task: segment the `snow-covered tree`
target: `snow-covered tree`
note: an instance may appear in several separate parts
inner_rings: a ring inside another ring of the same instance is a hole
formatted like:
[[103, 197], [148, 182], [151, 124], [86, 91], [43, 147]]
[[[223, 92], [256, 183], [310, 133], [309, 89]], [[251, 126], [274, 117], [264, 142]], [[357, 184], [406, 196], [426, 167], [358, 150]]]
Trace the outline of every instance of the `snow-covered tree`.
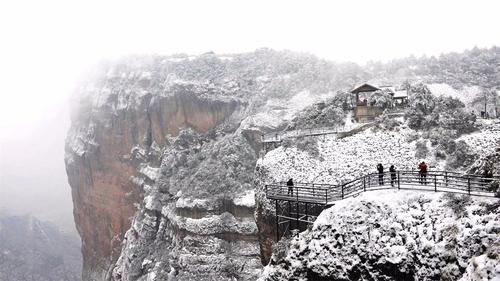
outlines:
[[490, 112], [490, 110], [488, 110], [492, 108], [491, 112], [492, 111], [495, 117], [498, 116], [498, 109], [500, 98], [497, 90], [493, 89], [484, 89], [484, 90], [478, 93], [475, 98], [471, 102], [473, 106], [480, 106], [481, 110], [486, 113], [486, 112]]

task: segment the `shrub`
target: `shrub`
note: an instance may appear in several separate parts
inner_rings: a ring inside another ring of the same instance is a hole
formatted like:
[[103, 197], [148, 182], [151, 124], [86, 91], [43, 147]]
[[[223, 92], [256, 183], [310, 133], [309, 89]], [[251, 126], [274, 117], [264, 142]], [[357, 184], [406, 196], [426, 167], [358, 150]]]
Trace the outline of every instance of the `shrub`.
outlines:
[[438, 158], [442, 159], [446, 159], [449, 155], [456, 151], [456, 143], [452, 138], [451, 136], [446, 134], [447, 130], [442, 130], [443, 133], [434, 135], [431, 138], [431, 143], [435, 143], [437, 144], [435, 152], [435, 156]]
[[392, 131], [399, 127], [401, 124], [401, 122], [396, 119], [392, 118], [390, 118], [385, 114], [384, 114], [379, 117], [376, 118], [377, 123], [374, 127], [374, 131], [381, 130], [385, 130]]
[[416, 142], [416, 148], [415, 157], [418, 158], [424, 158], [426, 157], [428, 153], [427, 142], [426, 140], [420, 140]]
[[277, 264], [283, 260], [284, 260], [288, 253], [289, 249], [290, 242], [290, 238], [284, 237], [282, 237], [280, 241], [279, 241], [273, 246], [272, 251], [272, 255], [270, 263], [273, 264]]
[[443, 197], [445, 200], [444, 206], [445, 206], [451, 209], [457, 217], [463, 217], [467, 215], [466, 211], [466, 207], [470, 204], [471, 201], [470, 196], [466, 195], [459, 195], [452, 193], [448, 193], [443, 195]]
[[448, 168], [455, 169], [472, 165], [475, 159], [475, 156], [471, 151], [469, 147], [465, 141], [461, 140], [461, 141], [456, 142], [456, 146], [454, 151], [451, 153], [447, 159], [447, 163], [446, 164]]
[[237, 262], [232, 259], [230, 259], [225, 263], [223, 264], [221, 268], [221, 272], [223, 273], [229, 278], [238, 280], [241, 276], [240, 275], [242, 270], [241, 266], [238, 265]]
[[409, 127], [416, 130], [429, 130], [433, 128], [441, 128], [452, 131], [456, 131], [457, 136], [475, 131], [477, 128], [475, 115], [468, 113], [465, 109], [465, 105], [458, 99], [450, 97], [434, 97], [425, 86], [417, 86], [411, 90], [415, 91], [410, 97], [410, 109], [406, 112], [405, 116], [408, 121]]
[[313, 157], [318, 157], [319, 155], [319, 150], [318, 146], [317, 141], [314, 137], [305, 137], [301, 138], [297, 138], [296, 141], [296, 146], [298, 150], [304, 151], [308, 153]]
[[332, 127], [344, 125], [346, 114], [346, 112], [352, 110], [351, 95], [348, 93], [341, 93], [336, 94], [335, 96], [325, 101], [317, 103], [307, 107], [302, 111], [296, 115], [287, 128], [287, 130], [306, 129], [324, 127]]

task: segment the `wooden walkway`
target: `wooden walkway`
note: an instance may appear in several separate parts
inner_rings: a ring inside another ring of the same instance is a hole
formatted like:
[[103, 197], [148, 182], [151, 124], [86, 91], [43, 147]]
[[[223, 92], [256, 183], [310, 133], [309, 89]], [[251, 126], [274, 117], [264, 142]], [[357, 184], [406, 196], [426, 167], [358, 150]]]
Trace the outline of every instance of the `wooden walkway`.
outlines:
[[416, 171], [399, 171], [394, 174], [386, 173], [380, 175], [376, 173], [366, 175], [338, 185], [306, 183], [298, 183], [291, 187], [286, 186], [286, 183], [278, 183], [265, 185], [266, 198], [275, 201], [276, 215], [276, 230], [277, 242], [280, 237], [292, 229], [305, 230], [307, 226], [314, 222], [321, 211], [339, 200], [357, 196], [364, 192], [368, 191], [394, 189], [401, 190], [411, 190], [468, 194], [469, 195], [495, 197], [495, 192], [492, 183], [500, 181], [500, 177], [486, 178], [475, 175], [465, 175], [453, 172], [441, 171], [429, 172], [424, 178]]

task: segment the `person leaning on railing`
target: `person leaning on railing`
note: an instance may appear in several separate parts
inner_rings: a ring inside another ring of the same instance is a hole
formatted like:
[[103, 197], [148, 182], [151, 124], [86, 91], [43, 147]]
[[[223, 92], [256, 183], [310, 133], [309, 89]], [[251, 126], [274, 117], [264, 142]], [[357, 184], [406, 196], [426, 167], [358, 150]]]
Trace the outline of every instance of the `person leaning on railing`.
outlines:
[[419, 164], [418, 169], [419, 169], [420, 181], [419, 179], [420, 184], [424, 184], [427, 185], [427, 176], [428, 168], [427, 164], [423, 161]]

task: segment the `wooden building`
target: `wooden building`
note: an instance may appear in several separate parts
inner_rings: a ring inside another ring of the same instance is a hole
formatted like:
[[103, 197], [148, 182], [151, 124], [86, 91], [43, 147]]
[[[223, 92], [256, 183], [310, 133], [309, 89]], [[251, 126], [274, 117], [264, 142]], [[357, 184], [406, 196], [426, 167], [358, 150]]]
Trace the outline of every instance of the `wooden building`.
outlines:
[[[378, 116], [382, 114], [387, 108], [394, 109], [405, 107], [407, 105], [407, 101], [408, 95], [406, 90], [401, 91], [397, 91], [391, 86], [377, 86], [366, 83], [354, 88], [351, 92], [353, 95], [354, 117], [357, 122], [368, 122], [374, 120]], [[390, 94], [392, 96], [392, 100], [385, 106], [378, 106], [373, 103], [370, 104], [369, 100], [372, 95], [378, 91]]]

